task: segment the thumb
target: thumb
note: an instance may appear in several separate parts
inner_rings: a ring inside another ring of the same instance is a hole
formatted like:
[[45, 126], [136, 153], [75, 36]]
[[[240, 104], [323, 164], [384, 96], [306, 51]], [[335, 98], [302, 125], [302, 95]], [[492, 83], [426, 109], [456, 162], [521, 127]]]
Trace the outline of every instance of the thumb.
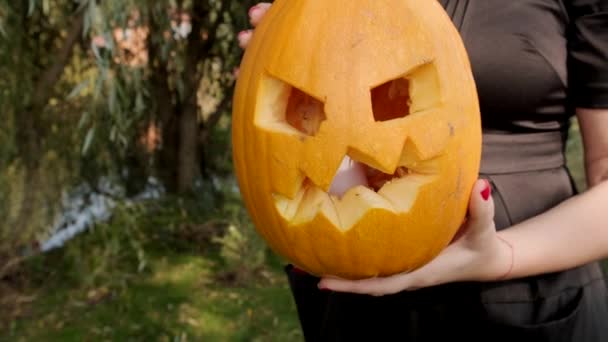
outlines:
[[469, 215], [468, 222], [469, 229], [473, 229], [486, 227], [491, 224], [494, 218], [494, 203], [491, 194], [492, 189], [488, 180], [484, 179], [479, 179], [474, 185], [469, 204]]

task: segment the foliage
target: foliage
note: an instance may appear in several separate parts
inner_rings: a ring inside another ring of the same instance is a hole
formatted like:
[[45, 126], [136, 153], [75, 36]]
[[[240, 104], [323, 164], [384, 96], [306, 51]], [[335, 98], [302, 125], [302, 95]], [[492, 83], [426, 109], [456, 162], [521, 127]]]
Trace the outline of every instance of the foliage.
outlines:
[[132, 274], [136, 274], [145, 270], [147, 265], [147, 256], [143, 244], [147, 240], [146, 235], [137, 222], [144, 210], [140, 205], [122, 205], [115, 208], [112, 221], [99, 224], [68, 245], [62, 252], [62, 258], [65, 263], [66, 276], [70, 279], [84, 287], [92, 287], [100, 285], [112, 287], [121, 286], [127, 286], [129, 278]]
[[213, 241], [221, 245], [220, 255], [223, 260], [221, 277], [226, 280], [230, 280], [238, 284], [244, 284], [250, 282], [263, 267], [265, 263], [266, 255], [267, 250], [263, 241], [255, 231], [251, 224], [239, 227], [235, 225], [230, 225], [222, 237], [216, 237]]
[[[91, 76], [87, 84], [93, 86], [93, 97], [82, 126], [87, 132], [83, 152], [87, 153], [92, 142], [109, 144], [123, 166], [128, 162], [128, 183], [145, 179], [147, 175], [155, 175], [161, 178], [168, 189], [183, 192], [191, 191], [196, 180], [203, 175], [209, 176], [214, 169], [207, 147], [214, 132], [224, 115], [228, 113], [234, 80], [233, 71], [240, 59], [240, 51], [235, 42], [236, 32], [244, 26], [247, 2], [237, 1], [157, 1], [153, 3], [139, 0], [102, 2], [89, 6], [92, 48], [98, 73]], [[213, 151], [223, 154], [224, 149]], [[227, 125], [224, 121], [223, 132]]]
[[[34, 275], [28, 277], [45, 286], [33, 284], [23, 289], [27, 298], [36, 295], [33, 305], [22, 305], [0, 324], [0, 340], [49, 341], [94, 340], [223, 341], [241, 340], [252, 341], [302, 341], [297, 314], [284, 274], [278, 266], [281, 262], [270, 257], [259, 269], [255, 276], [242, 283], [217, 282], [217, 278], [224, 275], [220, 248], [201, 248], [201, 239], [186, 238], [182, 235], [188, 225], [191, 231], [204, 231], [206, 222], [221, 219], [210, 213], [206, 220], [198, 213], [190, 210], [200, 205], [194, 201], [171, 205], [163, 200], [140, 206], [121, 209], [121, 213], [138, 219], [116, 219], [104, 227], [100, 227], [78, 236], [64, 249], [54, 251], [45, 257], [29, 260], [24, 269]], [[140, 260], [137, 248], [129, 246], [132, 238], [139, 240], [146, 256]], [[142, 259], [146, 261], [143, 271], [137, 269]], [[130, 233], [125, 232], [123, 224], [130, 225]]]
[[235, 41], [236, 33], [247, 25], [246, 9], [253, 1], [218, 1], [163, 0], [159, 1], [41, 0], [16, 1], [0, 0], [0, 81], [0, 118], [4, 124], [0, 127], [0, 218], [0, 279], [14, 270], [23, 257], [35, 253], [38, 243], [46, 237], [60, 210], [60, 199], [73, 187], [88, 182], [94, 189], [100, 177], [108, 177], [125, 185], [127, 197], [139, 192], [151, 176], [157, 176], [169, 192], [182, 194], [199, 190], [197, 184], [212, 183], [212, 179], [230, 172], [229, 119], [231, 90], [234, 81], [233, 70], [238, 63], [241, 52]]
[[[15, 304], [10, 312], [6, 313], [8, 329], [0, 329], [0, 340], [80, 340], [85, 338], [119, 340], [302, 340], [294, 304], [281, 268], [283, 262], [270, 254], [265, 246], [248, 240], [251, 234], [239, 197], [230, 182], [221, 182], [224, 201], [212, 202], [206, 191], [186, 197], [173, 197], [119, 204], [111, 220], [79, 235], [63, 248], [29, 260], [23, 270], [29, 283], [21, 285], [22, 298], [29, 298], [35, 293], [34, 305]], [[225, 253], [233, 238], [230, 230], [238, 231], [238, 245], [248, 251], [241, 257]], [[248, 256], [257, 255], [258, 262]], [[244, 272], [245, 276], [233, 273], [228, 272]]]
[[17, 265], [20, 258], [35, 249], [38, 235], [52, 222], [63, 188], [72, 181], [71, 173], [75, 165], [72, 156], [73, 146], [78, 143], [78, 137], [71, 122], [70, 113], [82, 104], [76, 101], [68, 103], [60, 101], [57, 96], [71, 87], [70, 80], [62, 78], [63, 67], [78, 53], [74, 51], [79, 37], [78, 20], [72, 21], [72, 15], [81, 4], [77, 1], [0, 1], [0, 15], [2, 28], [0, 36], [0, 92], [0, 106], [3, 110], [1, 115], [3, 123], [0, 135], [0, 190], [1, 195], [0, 210], [3, 219], [0, 223], [0, 278], [8, 272], [7, 265]]
[[583, 191], [587, 188], [586, 183], [586, 178], [585, 173], [582, 140], [580, 134], [580, 130], [576, 118], [573, 118], [569, 131], [569, 138], [566, 145], [566, 154], [567, 164], [570, 170], [578, 191]]

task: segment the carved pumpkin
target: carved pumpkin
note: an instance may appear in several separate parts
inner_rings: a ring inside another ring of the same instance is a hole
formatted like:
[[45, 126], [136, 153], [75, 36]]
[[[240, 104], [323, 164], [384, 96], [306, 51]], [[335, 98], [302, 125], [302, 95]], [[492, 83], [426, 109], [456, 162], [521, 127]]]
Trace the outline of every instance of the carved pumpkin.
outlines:
[[478, 102], [469, 62], [459, 34], [437, 1], [403, 0], [280, 0], [275, 2], [256, 31], [244, 57], [234, 99], [233, 120], [233, 151], [236, 174], [244, 201], [258, 231], [274, 250], [301, 268], [315, 275], [333, 275], [353, 279], [388, 275], [417, 268], [432, 259], [449, 243], [464, 220], [471, 190], [477, 176], [481, 151], [481, 132]]

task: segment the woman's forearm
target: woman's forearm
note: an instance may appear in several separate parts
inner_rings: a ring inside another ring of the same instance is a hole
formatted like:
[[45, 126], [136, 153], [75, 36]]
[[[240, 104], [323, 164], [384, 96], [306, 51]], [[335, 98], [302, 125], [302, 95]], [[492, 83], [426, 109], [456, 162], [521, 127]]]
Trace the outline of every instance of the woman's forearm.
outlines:
[[499, 236], [509, 242], [513, 248], [513, 268], [508, 277], [520, 277], [563, 270], [603, 258], [608, 257], [608, 180], [608, 109], [577, 108], [576, 112], [583, 140], [585, 156], [585, 166], [589, 190], [568, 200], [545, 213], [499, 232]]
[[608, 256], [608, 182], [602, 182], [589, 190], [566, 201], [552, 209], [540, 215], [509, 228], [498, 232], [499, 236], [509, 242], [513, 248], [513, 267], [508, 277], [514, 278], [563, 270], [603, 258]]

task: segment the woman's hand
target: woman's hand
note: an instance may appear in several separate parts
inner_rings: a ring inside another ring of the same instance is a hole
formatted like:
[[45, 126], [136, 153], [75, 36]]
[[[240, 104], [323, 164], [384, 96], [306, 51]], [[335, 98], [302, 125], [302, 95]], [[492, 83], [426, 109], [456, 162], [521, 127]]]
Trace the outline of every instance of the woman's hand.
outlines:
[[[249, 17], [251, 25], [255, 27], [259, 24], [261, 20], [271, 5], [270, 3], [259, 3], [249, 9]], [[246, 31], [241, 31], [238, 35], [239, 46], [244, 49], [246, 48], [253, 34], [253, 30], [244, 30]]]
[[464, 281], [486, 281], [502, 279], [506, 277], [513, 266], [513, 249], [511, 244], [497, 235], [493, 219], [494, 215], [494, 204], [490, 195], [491, 189], [487, 180], [478, 180], [474, 186], [469, 204], [469, 214], [466, 222], [451, 244], [434, 259], [423, 267], [408, 273], [404, 273], [382, 278], [373, 278], [353, 281], [331, 277], [325, 277], [318, 283], [319, 289], [373, 295], [378, 296], [396, 293], [405, 290], [412, 290], [451, 282]]

